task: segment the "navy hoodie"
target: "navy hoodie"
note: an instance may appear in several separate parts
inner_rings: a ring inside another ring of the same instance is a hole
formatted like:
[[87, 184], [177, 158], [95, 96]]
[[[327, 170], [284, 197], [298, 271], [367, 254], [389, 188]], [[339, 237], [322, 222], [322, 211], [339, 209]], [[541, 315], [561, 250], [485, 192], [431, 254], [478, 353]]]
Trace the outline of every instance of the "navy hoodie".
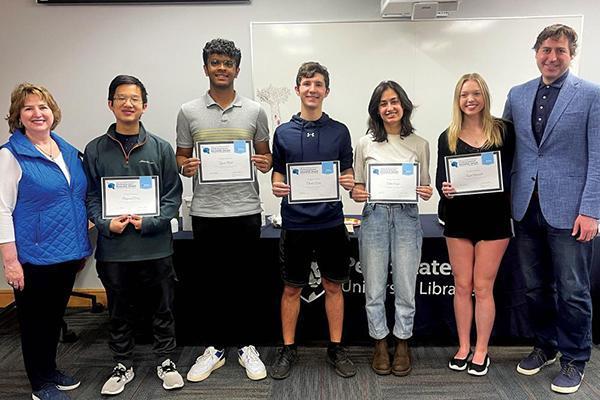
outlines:
[[[340, 172], [352, 167], [353, 157], [350, 134], [348, 128], [343, 124], [330, 118], [325, 112], [317, 121], [307, 121], [295, 114], [290, 121], [279, 126], [275, 131], [273, 141], [273, 170], [286, 176], [286, 163], [301, 162], [340, 161]], [[283, 229], [298, 230], [323, 229], [343, 224], [343, 218], [342, 201], [332, 202], [297, 204], [288, 205], [287, 198], [283, 198], [281, 203], [282, 225]]]

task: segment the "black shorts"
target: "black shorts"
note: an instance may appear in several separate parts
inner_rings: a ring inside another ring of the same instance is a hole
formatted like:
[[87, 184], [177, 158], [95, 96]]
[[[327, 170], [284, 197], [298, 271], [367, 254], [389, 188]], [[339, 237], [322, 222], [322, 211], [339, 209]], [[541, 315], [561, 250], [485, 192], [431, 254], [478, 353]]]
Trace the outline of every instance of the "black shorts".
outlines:
[[450, 200], [446, 200], [443, 214], [445, 223], [443, 236], [454, 238], [462, 238], [470, 240], [474, 244], [483, 240], [495, 240], [511, 238], [513, 234], [510, 206], [510, 199], [508, 193], [496, 193], [475, 195], [456, 197]]
[[311, 272], [311, 265], [313, 261], [317, 263], [321, 276], [329, 281], [342, 284], [348, 281], [350, 268], [349, 261], [349, 236], [345, 226], [342, 224], [332, 228], [313, 230], [282, 230], [280, 241], [280, 255], [282, 279], [287, 286], [302, 287], [308, 285]]

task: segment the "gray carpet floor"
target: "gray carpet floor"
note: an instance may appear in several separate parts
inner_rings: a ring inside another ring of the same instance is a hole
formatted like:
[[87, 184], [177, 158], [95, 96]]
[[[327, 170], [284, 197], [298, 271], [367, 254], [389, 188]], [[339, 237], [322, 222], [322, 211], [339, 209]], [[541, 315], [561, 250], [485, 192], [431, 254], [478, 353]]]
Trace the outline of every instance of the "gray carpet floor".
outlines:
[[[553, 394], [550, 390], [550, 382], [559, 369], [558, 363], [545, 369], [535, 376], [525, 377], [515, 372], [515, 365], [530, 349], [523, 347], [491, 347], [490, 352], [492, 363], [489, 373], [484, 377], [473, 377], [464, 372], [453, 372], [446, 367], [447, 359], [455, 349], [446, 347], [413, 347], [414, 370], [408, 377], [378, 376], [370, 370], [371, 347], [350, 347], [349, 351], [358, 368], [357, 376], [347, 379], [338, 377], [325, 361], [325, 349], [318, 347], [301, 347], [299, 351], [300, 359], [287, 380], [276, 381], [269, 378], [256, 382], [247, 379], [236, 358], [235, 349], [231, 349], [226, 364], [201, 383], [187, 383], [181, 390], [170, 392], [163, 390], [156, 371], [150, 345], [138, 345], [136, 352], [136, 377], [116, 399], [122, 400], [171, 399], [176, 400], [201, 399], [205, 400], [228, 399], [334, 400], [373, 399], [507, 399], [600, 399], [600, 347], [594, 346], [591, 362], [587, 366], [584, 382], [578, 393], [569, 396]], [[66, 319], [70, 328], [81, 337], [76, 343], [59, 345], [58, 366], [81, 379], [81, 387], [68, 393], [74, 399], [102, 399], [100, 388], [114, 366], [107, 348], [107, 313], [93, 314], [79, 310], [69, 310]], [[24, 370], [20, 348], [16, 318], [10, 315], [0, 322], [0, 400], [31, 399], [30, 389]], [[180, 372], [185, 375], [202, 348], [180, 347], [175, 360]], [[274, 363], [277, 353], [275, 347], [258, 347], [266, 367]]]

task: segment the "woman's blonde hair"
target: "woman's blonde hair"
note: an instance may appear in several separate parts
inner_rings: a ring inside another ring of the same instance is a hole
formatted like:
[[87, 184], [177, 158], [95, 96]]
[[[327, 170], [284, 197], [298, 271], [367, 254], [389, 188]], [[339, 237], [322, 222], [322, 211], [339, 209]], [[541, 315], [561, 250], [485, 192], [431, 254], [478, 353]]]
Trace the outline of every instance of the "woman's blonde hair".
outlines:
[[18, 129], [24, 128], [20, 120], [20, 113], [25, 103], [26, 97], [29, 95], [36, 95], [47, 104], [53, 114], [54, 120], [50, 130], [52, 130], [60, 123], [61, 117], [61, 110], [51, 94], [46, 88], [28, 83], [21, 83], [11, 92], [11, 102], [9, 112], [5, 119], [8, 121], [9, 131], [12, 134]]
[[465, 82], [470, 81], [475, 81], [479, 85], [484, 101], [484, 106], [481, 112], [482, 114], [483, 129], [485, 140], [482, 148], [488, 148], [494, 146], [501, 146], [502, 140], [503, 123], [491, 115], [490, 108], [490, 96], [488, 87], [484, 79], [477, 73], [470, 73], [462, 76], [457, 82], [454, 93], [452, 120], [448, 129], [448, 141], [449, 149], [452, 153], [456, 153], [457, 142], [462, 129], [463, 113], [460, 107], [460, 97], [462, 88]]

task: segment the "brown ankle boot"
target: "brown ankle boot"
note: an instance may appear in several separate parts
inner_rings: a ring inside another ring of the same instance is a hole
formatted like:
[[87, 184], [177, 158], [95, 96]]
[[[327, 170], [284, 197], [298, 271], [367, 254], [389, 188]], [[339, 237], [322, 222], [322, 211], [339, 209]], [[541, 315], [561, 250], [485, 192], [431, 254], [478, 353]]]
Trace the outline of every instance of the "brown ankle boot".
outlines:
[[405, 376], [409, 374], [412, 370], [410, 349], [408, 346], [408, 340], [398, 339], [397, 338], [397, 342], [393, 360], [392, 369], [392, 373], [397, 376]]
[[391, 373], [392, 369], [390, 360], [390, 356], [387, 342], [387, 338], [383, 338], [375, 341], [374, 352], [372, 364], [372, 368], [377, 374], [382, 375], [386, 375]]

